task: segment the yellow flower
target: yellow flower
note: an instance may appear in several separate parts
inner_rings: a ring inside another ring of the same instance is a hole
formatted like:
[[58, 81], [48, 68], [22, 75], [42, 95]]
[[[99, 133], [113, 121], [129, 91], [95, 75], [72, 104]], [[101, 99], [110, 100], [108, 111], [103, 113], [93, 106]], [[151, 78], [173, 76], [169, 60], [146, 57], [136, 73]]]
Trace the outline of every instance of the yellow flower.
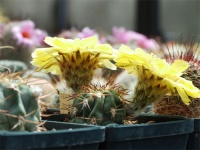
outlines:
[[[189, 100], [188, 96], [195, 98], [200, 97], [200, 93], [199, 89], [194, 86], [191, 81], [189, 81], [181, 77], [183, 71], [185, 71], [189, 66], [189, 64], [185, 61], [181, 60], [177, 60], [171, 65], [170, 65], [163, 59], [161, 59], [152, 54], [149, 54], [138, 48], [134, 50], [133, 50], [128, 47], [123, 45], [119, 48], [119, 52], [117, 53], [116, 54], [116, 58], [113, 60], [117, 63], [115, 65], [119, 67], [124, 68], [128, 73], [133, 74], [138, 76], [138, 80], [139, 80], [138, 84], [142, 82], [148, 82], [147, 78], [148, 79], [151, 79], [151, 85], [156, 84], [154, 85], [158, 85], [158, 80], [160, 85], [160, 86], [165, 87], [172, 93], [177, 92], [180, 96], [181, 97], [183, 102], [188, 105], [190, 102], [190, 98]], [[138, 68], [143, 69], [143, 71], [138, 71]], [[146, 72], [145, 74], [143, 73]], [[143, 80], [145, 79], [146, 81]]]
[[50, 72], [53, 74], [59, 75], [67, 81], [68, 85], [74, 89], [78, 90], [82, 86], [89, 83], [93, 77], [94, 69], [102, 67], [106, 67], [110, 69], [115, 70], [116, 66], [109, 61], [113, 59], [113, 51], [112, 47], [108, 44], [98, 44], [98, 40], [95, 36], [80, 40], [79, 38], [74, 40], [54, 37], [55, 38], [49, 37], [45, 37], [45, 42], [52, 47], [36, 49], [32, 54], [33, 59], [31, 63], [37, 67], [38, 67], [38, 71]]

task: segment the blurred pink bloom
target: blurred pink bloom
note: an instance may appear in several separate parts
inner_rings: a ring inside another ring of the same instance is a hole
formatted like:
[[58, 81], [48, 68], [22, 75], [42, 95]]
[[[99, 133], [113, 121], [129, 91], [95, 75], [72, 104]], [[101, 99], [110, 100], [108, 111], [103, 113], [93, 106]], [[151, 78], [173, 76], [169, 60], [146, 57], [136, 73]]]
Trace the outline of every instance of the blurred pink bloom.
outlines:
[[39, 29], [35, 29], [35, 25], [33, 21], [29, 20], [25, 20], [23, 21], [18, 25], [13, 27], [11, 31], [13, 33], [13, 37], [17, 42], [17, 44], [24, 46], [30, 47], [43, 45], [43, 41], [46, 36], [47, 36], [47, 33]]
[[122, 27], [118, 28], [119, 27], [113, 27], [112, 32], [113, 32], [113, 36], [114, 36], [116, 42], [122, 44], [126, 44], [134, 40], [137, 40], [135, 41], [142, 39], [146, 37], [146, 36], [143, 35], [133, 31], [127, 30], [126, 29]]
[[157, 42], [153, 39], [143, 38], [145, 39], [141, 39], [137, 41], [137, 45], [141, 48], [145, 49], [149, 49], [154, 50], [158, 49], [159, 46], [158, 46]]
[[127, 30], [126, 29], [122, 27], [118, 28], [119, 27], [113, 27], [113, 35], [116, 43], [117, 42], [119, 44], [128, 44], [132, 42], [136, 42], [136, 43], [140, 48], [149, 49], [156, 49], [157, 47], [156, 41], [153, 39], [149, 39], [144, 35], [133, 31]]
[[35, 41], [35, 46], [37, 46], [37, 47], [42, 45], [46, 45], [46, 43], [44, 41], [45, 37], [48, 35], [47, 32], [44, 31], [39, 29], [35, 29], [34, 32], [32, 39]]
[[99, 41], [97, 42], [101, 43], [101, 44], [106, 42], [106, 41], [105, 37], [100, 37], [100, 36], [95, 30], [88, 27], [84, 27], [81, 32], [78, 33], [76, 37], [81, 39], [93, 36], [97, 36]]
[[67, 39], [74, 39], [78, 33], [79, 31], [75, 28], [73, 28], [69, 30], [64, 30], [57, 36], [59, 37]]
[[84, 27], [81, 32], [80, 32], [76, 35], [78, 36], [76, 37], [81, 39], [93, 36], [96, 36], [94, 35], [98, 36], [98, 35], [95, 30], [91, 29], [88, 27]]

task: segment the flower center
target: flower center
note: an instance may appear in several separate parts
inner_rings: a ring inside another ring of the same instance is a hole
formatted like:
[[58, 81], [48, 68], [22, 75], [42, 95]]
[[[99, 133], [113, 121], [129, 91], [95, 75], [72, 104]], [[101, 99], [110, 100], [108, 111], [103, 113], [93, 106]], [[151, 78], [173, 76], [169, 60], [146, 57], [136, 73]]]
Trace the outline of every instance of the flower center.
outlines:
[[30, 38], [30, 34], [28, 32], [24, 31], [22, 31], [22, 36], [25, 38]]

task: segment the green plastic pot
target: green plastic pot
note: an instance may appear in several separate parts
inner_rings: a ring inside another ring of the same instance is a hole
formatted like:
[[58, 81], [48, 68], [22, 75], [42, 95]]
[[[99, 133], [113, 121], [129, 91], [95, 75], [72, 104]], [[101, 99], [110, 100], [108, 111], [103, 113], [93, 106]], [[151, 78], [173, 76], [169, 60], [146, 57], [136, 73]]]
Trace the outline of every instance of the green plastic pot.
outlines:
[[[28, 149], [90, 149], [94, 150], [99, 148], [99, 143], [104, 141], [105, 139], [105, 128], [103, 127], [86, 125], [69, 123], [57, 122], [51, 121], [47, 121], [45, 124], [46, 129], [48, 129], [48, 131], [42, 132], [30, 132], [8, 131], [0, 131], [0, 149], [8, 149], [6, 150], [17, 149], [21, 150]], [[52, 130], [52, 129], [56, 129], [57, 130]]]
[[[106, 126], [106, 133], [105, 142], [101, 143], [100, 145], [100, 149], [121, 149], [125, 150], [144, 149], [160, 149], [158, 150], [165, 149], [186, 149], [187, 142], [188, 138], [188, 135], [193, 132], [194, 119], [186, 119], [182, 117], [169, 116], [159, 115], [142, 115], [136, 118], [138, 120], [138, 124], [124, 125], [120, 125], [114, 124]], [[145, 123], [150, 121], [155, 121], [155, 123], [151, 124], [147, 124]]]

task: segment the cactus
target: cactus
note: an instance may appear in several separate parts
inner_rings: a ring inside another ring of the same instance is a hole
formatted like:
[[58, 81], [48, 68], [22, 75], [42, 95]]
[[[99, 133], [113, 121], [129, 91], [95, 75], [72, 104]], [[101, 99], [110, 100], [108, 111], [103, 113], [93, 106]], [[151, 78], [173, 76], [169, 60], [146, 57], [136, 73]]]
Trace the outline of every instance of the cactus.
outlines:
[[[190, 65], [186, 71], [182, 74], [182, 77], [188, 80], [192, 81], [192, 82], [196, 88], [200, 89], [200, 81], [199, 62], [200, 64], [199, 57], [198, 59], [199, 55], [198, 45], [195, 45], [195, 41], [192, 37], [188, 37], [185, 41], [181, 40], [170, 47], [170, 45], [167, 46], [168, 53], [165, 52], [165, 49], [161, 49], [161, 54], [167, 53], [164, 56], [167, 61], [171, 63], [175, 61], [177, 59], [181, 59], [187, 61]], [[157, 114], [174, 115], [178, 115], [190, 118], [199, 118], [200, 116], [200, 98], [189, 98], [193, 101], [188, 106], [184, 104], [181, 100], [179, 95], [175, 94], [171, 95], [169, 95], [164, 97], [162, 101], [155, 103], [153, 107], [153, 112]]]
[[188, 69], [183, 73], [182, 77], [191, 81], [192, 81], [194, 85], [200, 89], [200, 70], [198, 69], [200, 69], [198, 64], [193, 64], [191, 63]]
[[[1, 51], [1, 58], [6, 59], [15, 60], [19, 60], [23, 57], [24, 58], [26, 57], [27, 58], [27, 53], [24, 52], [27, 51], [28, 53], [29, 49], [28, 46], [25, 46], [21, 44], [18, 44], [16, 40], [15, 41], [14, 36], [12, 32], [12, 31], [15, 26], [19, 26], [20, 24], [20, 22], [16, 22], [18, 21], [14, 22], [11, 22], [6, 25], [2, 33], [2, 41], [1, 41], [3, 46], [10, 46], [14, 47], [14, 49], [10, 49], [4, 50]], [[24, 55], [26, 54], [26, 56]]]
[[49, 75], [46, 73], [41, 72], [37, 72], [34, 70], [27, 69], [25, 73], [24, 72], [24, 77], [28, 77], [35, 78], [43, 79], [49, 81], [51, 81], [52, 80], [50, 75]]
[[34, 92], [27, 84], [22, 84], [24, 83], [20, 80], [14, 77], [15, 74], [11, 74], [7, 75], [3, 75], [1, 78], [0, 85], [0, 119], [0, 130], [4, 130], [23, 131], [36, 131], [41, 118], [40, 117], [40, 110], [39, 106], [37, 102], [37, 97]]
[[14, 49], [2, 50], [1, 53], [1, 58], [4, 59], [15, 60], [19, 60], [25, 62], [28, 66], [29, 68], [33, 67], [30, 63], [31, 58], [31, 54], [34, 48], [39, 47], [44, 47], [43, 39], [47, 34], [45, 31], [35, 28], [35, 24], [33, 21], [29, 20], [24, 20], [20, 21], [13, 21], [8, 23], [3, 29], [2, 34], [2, 38], [1, 42], [2, 46], [10, 46], [14, 47]]
[[122, 97], [126, 94], [125, 90], [121, 89], [116, 86], [111, 87], [108, 89], [106, 89], [102, 87], [98, 88], [97, 85], [92, 86], [94, 87], [91, 86], [84, 92], [77, 95], [76, 96], [73, 100], [73, 106], [71, 112], [72, 115], [74, 115], [74, 119], [71, 120], [71, 122], [80, 123], [84, 123], [102, 125], [106, 125], [112, 123], [116, 123], [121, 124], [124, 122], [126, 115], [126, 101]]
[[1, 65], [0, 70], [0, 72], [11, 72], [9, 71], [13, 72], [16, 72], [23, 71], [27, 69], [28, 69], [28, 67], [24, 62], [12, 60], [0, 60], [0, 67]]
[[200, 98], [200, 90], [193, 85], [191, 81], [186, 79], [181, 76], [185, 70], [189, 68], [189, 63], [183, 60], [176, 60], [171, 64], [167, 63], [165, 59], [161, 59], [157, 57], [153, 54], [149, 54], [138, 48], [138, 49], [133, 50], [126, 46], [121, 46], [119, 50], [120, 52], [115, 58], [115, 64], [117, 67], [124, 68], [129, 74], [136, 75], [138, 79], [132, 99], [132, 104], [131, 109], [132, 113], [137, 115], [138, 112], [147, 106], [157, 102], [162, 101], [162, 98], [167, 94], [175, 94], [179, 95], [183, 103], [188, 106], [194, 98]]
[[[200, 98], [191, 98], [192, 100], [190, 104], [188, 106], [184, 104], [181, 100], [179, 95], [174, 94], [170, 96], [165, 96], [162, 101], [155, 103], [153, 109], [154, 113], [158, 114], [173, 115], [178, 115], [190, 118], [199, 118], [200, 116]], [[188, 80], [192, 81], [195, 86], [200, 89], [200, 78], [199, 67], [193, 64], [191, 64], [189, 68], [183, 73], [182, 77]]]

